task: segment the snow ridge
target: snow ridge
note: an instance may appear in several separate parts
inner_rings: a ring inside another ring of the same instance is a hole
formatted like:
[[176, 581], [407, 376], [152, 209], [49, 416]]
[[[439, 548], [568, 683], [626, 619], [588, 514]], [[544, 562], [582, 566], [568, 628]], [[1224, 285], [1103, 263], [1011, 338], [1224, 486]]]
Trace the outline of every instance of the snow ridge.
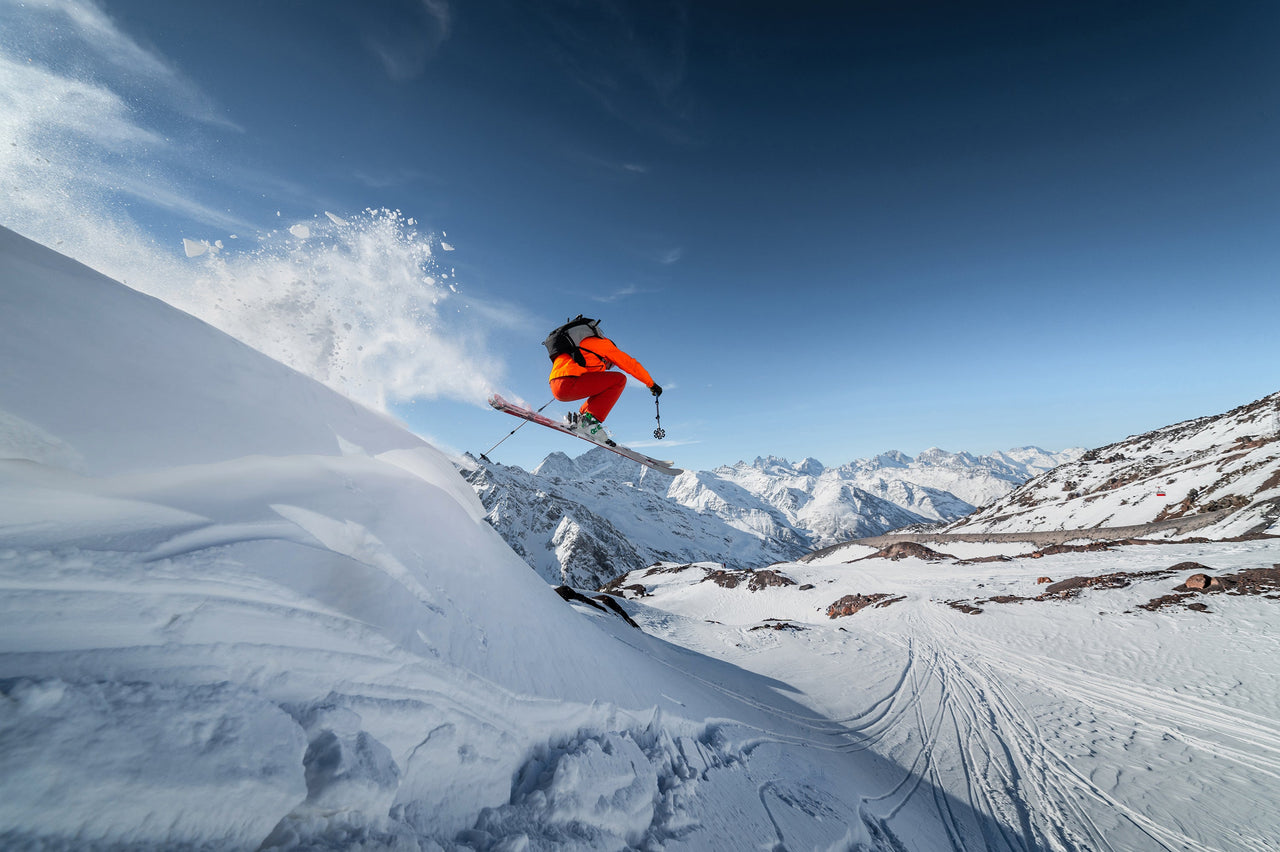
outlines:
[[1014, 533], [1035, 530], [1060, 530], [1129, 526], [1222, 513], [1229, 516], [1222, 522], [1196, 533], [1207, 537], [1227, 537], [1265, 530], [1280, 518], [1280, 393], [1275, 393], [1222, 414], [1202, 417], [1157, 429], [1093, 450], [1036, 477], [988, 507], [947, 527], [947, 533]]

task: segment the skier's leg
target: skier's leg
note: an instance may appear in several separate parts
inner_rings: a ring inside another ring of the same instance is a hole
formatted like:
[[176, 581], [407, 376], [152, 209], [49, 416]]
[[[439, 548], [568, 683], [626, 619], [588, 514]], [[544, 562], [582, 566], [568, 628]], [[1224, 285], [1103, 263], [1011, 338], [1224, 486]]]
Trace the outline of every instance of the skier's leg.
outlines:
[[570, 401], [587, 398], [580, 410], [591, 414], [599, 421], [603, 422], [620, 397], [626, 385], [626, 376], [620, 372], [603, 371], [555, 378], [550, 384], [553, 394], [558, 401]]
[[560, 401], [572, 401], [586, 398], [591, 395], [589, 391], [582, 389], [579, 385], [579, 380], [584, 376], [563, 376], [551, 380], [550, 385], [554, 397]]
[[603, 371], [555, 378], [550, 384], [553, 394], [558, 401], [570, 401], [587, 398], [580, 410], [591, 414], [598, 420], [603, 422], [620, 397], [626, 385], [626, 376], [620, 372]]
[[598, 372], [584, 375], [582, 379], [590, 379], [589, 385], [590, 389], [589, 397], [580, 410], [590, 414], [603, 423], [623, 392], [627, 382], [626, 376], [618, 372]]

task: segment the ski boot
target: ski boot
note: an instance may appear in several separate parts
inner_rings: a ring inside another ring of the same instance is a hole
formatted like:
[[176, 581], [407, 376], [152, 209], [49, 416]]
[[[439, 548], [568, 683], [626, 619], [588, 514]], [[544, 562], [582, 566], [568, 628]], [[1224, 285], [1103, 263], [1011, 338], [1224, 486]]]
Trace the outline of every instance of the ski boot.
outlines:
[[594, 442], [613, 447], [618, 446], [610, 437], [603, 424], [588, 412], [569, 412], [565, 417], [566, 425], [574, 432]]

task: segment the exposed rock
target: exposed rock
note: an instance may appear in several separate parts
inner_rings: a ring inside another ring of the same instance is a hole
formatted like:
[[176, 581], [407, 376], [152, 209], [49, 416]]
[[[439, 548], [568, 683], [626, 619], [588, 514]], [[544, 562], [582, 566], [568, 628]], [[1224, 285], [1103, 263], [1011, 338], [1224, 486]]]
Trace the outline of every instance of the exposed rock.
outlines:
[[620, 617], [631, 626], [640, 629], [638, 625], [613, 598], [606, 595], [598, 595], [593, 599], [582, 594], [571, 587], [562, 585], [555, 588], [556, 593], [567, 602], [575, 602], [587, 605], [604, 612], [610, 612]]
[[769, 569], [761, 569], [756, 571], [719, 569], [720, 570], [708, 570], [702, 582], [709, 580], [725, 588], [733, 589], [745, 581], [749, 591], [756, 592], [765, 588], [796, 585], [795, 581], [776, 571]]
[[1067, 553], [1094, 552], [1107, 551], [1111, 550], [1114, 544], [1133, 543], [1127, 542], [1092, 541], [1086, 544], [1054, 544], [1041, 548], [1036, 552], [1029, 555], [1033, 557], [1054, 555]]
[[1233, 584], [1233, 594], [1263, 595], [1269, 592], [1280, 591], [1280, 563], [1270, 568], [1250, 569], [1220, 578], [1224, 583], [1229, 582]]
[[1171, 569], [1141, 572], [1119, 572], [1091, 577], [1079, 576], [1048, 585], [1038, 600], [1051, 597], [1068, 598], [1078, 595], [1081, 590], [1088, 588], [1112, 589], [1128, 587], [1133, 581], [1166, 577], [1176, 572]]
[[[1169, 607], [1181, 606], [1201, 612], [1211, 612], [1206, 604], [1194, 600], [1205, 594], [1257, 595], [1280, 601], [1280, 563], [1270, 568], [1252, 569], [1217, 577], [1198, 571], [1168, 594], [1138, 605], [1140, 609], [1155, 611]], [[980, 614], [984, 604], [1072, 599], [1087, 589], [1118, 589], [1127, 587], [1136, 581], [1169, 577], [1190, 570], [1207, 568], [1197, 562], [1184, 562], [1167, 569], [1142, 572], [1120, 572], [1092, 577], [1080, 576], [1049, 584], [1040, 595], [1033, 597], [1005, 595], [969, 601], [946, 601], [947, 605], [968, 614]], [[1039, 578], [1038, 583], [1046, 582], [1049, 578]]]
[[733, 589], [737, 587], [742, 581], [744, 572], [721, 569], [708, 571], [702, 582], [711, 581], [724, 588]]
[[577, 602], [590, 606], [603, 612], [606, 611], [605, 607], [578, 592], [570, 587], [562, 585], [555, 588], [555, 592], [563, 599], [567, 602]]
[[1166, 607], [1178, 605], [1191, 598], [1196, 596], [1192, 593], [1176, 593], [1155, 598], [1145, 604], [1139, 604], [1138, 608], [1150, 611], [1157, 611]]
[[874, 558], [887, 558], [895, 561], [905, 558], [916, 558], [931, 561], [936, 561], [944, 559], [955, 559], [953, 555], [937, 552], [924, 545], [909, 541], [901, 541], [890, 545], [869, 556], [863, 558], [869, 559]]
[[1171, 566], [1170, 571], [1179, 573], [1188, 572], [1196, 572], [1209, 573], [1212, 569], [1200, 563], [1192, 561], [1185, 561]]
[[649, 594], [644, 585], [637, 583], [626, 584], [626, 580], [631, 575], [627, 573], [616, 577], [600, 588], [601, 592], [625, 598], [632, 597], [643, 597]]
[[980, 614], [984, 611], [968, 602], [960, 601], [946, 601], [947, 605], [951, 607], [967, 614], [974, 615]]
[[639, 626], [613, 597], [602, 594], [595, 596], [595, 600], [599, 601], [616, 614], [620, 616], [627, 624], [637, 629], [641, 629]]
[[768, 629], [779, 631], [785, 630], [792, 631], [798, 631], [807, 629], [799, 625], [779, 619], [767, 618], [764, 623], [750, 628], [750, 631], [754, 631]]
[[1009, 556], [1001, 554], [997, 554], [989, 556], [962, 560], [958, 563], [964, 565], [997, 562], [1010, 562], [1014, 559]]
[[1053, 583], [1052, 579], [1046, 576], [1042, 576], [1036, 579], [1036, 584], [1042, 584]]
[[905, 600], [905, 596], [893, 596], [883, 593], [878, 593], [870, 595], [852, 594], [844, 596], [829, 606], [826, 612], [830, 619], [852, 615], [863, 609], [873, 606], [878, 607], [884, 607], [900, 601]]
[[795, 581], [779, 572], [768, 569], [764, 569], [750, 572], [750, 578], [748, 582], [748, 589], [753, 592], [769, 587], [780, 587], [797, 585]]
[[671, 574], [680, 573], [693, 567], [693, 563], [679, 564], [660, 564], [651, 567], [646, 571], [644, 576], [651, 576], [655, 574]]
[[[1139, 607], [1153, 611], [1169, 606], [1182, 605], [1189, 609], [1205, 612], [1209, 612], [1207, 605], [1197, 602], [1187, 603], [1203, 594], [1255, 595], [1280, 600], [1280, 595], [1273, 594], [1280, 590], [1280, 564], [1269, 568], [1250, 569], [1214, 578], [1200, 572], [1194, 575], [1174, 589], [1174, 593], [1156, 598]], [[1190, 567], [1203, 568], [1199, 563], [1190, 562], [1177, 565], [1175, 569], [1186, 570]]]

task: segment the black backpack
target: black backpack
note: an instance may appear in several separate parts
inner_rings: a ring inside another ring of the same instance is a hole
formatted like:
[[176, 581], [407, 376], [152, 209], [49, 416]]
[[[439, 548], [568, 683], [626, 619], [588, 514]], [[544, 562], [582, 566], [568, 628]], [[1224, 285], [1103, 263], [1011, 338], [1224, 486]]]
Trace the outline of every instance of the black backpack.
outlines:
[[580, 314], [578, 316], [553, 330], [543, 342], [552, 361], [560, 354], [569, 354], [578, 365], [586, 367], [585, 360], [579, 348], [582, 341], [589, 337], [602, 336], [598, 328], [600, 320], [587, 318]]

